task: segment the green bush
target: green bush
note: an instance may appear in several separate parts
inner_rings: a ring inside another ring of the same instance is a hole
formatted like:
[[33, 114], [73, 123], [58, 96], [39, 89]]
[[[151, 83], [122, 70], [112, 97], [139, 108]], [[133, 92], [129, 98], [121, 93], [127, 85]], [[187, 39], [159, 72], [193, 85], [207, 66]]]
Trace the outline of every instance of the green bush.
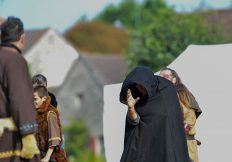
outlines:
[[66, 127], [64, 127], [63, 131], [65, 135], [65, 150], [67, 154], [69, 162], [104, 162], [104, 158], [95, 155], [92, 150], [90, 150], [89, 146], [89, 142], [90, 136], [86, 126], [83, 120], [81, 121], [72, 121], [70, 125]]

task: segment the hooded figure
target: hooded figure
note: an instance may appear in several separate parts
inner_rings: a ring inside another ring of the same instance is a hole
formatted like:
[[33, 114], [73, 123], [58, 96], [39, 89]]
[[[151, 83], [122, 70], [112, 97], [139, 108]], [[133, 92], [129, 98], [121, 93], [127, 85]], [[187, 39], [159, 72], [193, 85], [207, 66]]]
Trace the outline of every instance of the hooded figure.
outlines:
[[[188, 153], [184, 128], [182, 113], [176, 91], [174, 85], [169, 81], [161, 77], [154, 75], [150, 69], [145, 67], [137, 67], [130, 73], [128, 75], [123, 83], [120, 94], [120, 102], [128, 105], [128, 112], [126, 121], [124, 143], [124, 148], [120, 162], [189, 162], [189, 158]], [[128, 117], [129, 111], [129, 104], [130, 94], [135, 103], [134, 108], [137, 115], [136, 119], [132, 120]], [[141, 91], [138, 85], [144, 89], [145, 93]]]

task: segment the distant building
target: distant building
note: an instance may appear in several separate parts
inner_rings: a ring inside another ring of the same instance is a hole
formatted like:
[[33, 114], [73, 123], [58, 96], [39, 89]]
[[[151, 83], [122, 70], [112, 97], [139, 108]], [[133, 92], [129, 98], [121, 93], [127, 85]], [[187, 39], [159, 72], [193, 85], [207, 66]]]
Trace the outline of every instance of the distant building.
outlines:
[[46, 76], [48, 80], [48, 87], [57, 87], [61, 85], [65, 79], [67, 74], [74, 62], [78, 59], [79, 55], [77, 51], [61, 36], [52, 29], [48, 28], [43, 30], [26, 31], [25, 34], [26, 34], [25, 47], [23, 51], [23, 54], [27, 61], [28, 61], [31, 74], [34, 75], [40, 73]]
[[92, 137], [91, 144], [96, 154], [100, 154], [104, 153], [103, 144], [103, 85], [110, 84], [119, 83], [123, 81], [126, 75], [128, 68], [125, 60], [122, 56], [114, 55], [94, 55], [80, 54], [80, 56], [71, 69], [66, 78], [64, 82], [57, 91], [55, 91], [58, 98], [60, 102], [59, 103], [63, 111], [61, 110], [63, 116], [70, 117], [72, 115], [78, 118], [84, 118], [89, 129]]

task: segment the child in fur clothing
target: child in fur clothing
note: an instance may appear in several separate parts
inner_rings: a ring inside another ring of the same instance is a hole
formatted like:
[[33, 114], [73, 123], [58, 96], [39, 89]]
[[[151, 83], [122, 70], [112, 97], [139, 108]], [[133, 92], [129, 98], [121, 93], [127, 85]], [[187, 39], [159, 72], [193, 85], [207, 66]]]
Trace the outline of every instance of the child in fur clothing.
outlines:
[[39, 148], [41, 153], [41, 158], [42, 158], [41, 162], [67, 162], [64, 151], [61, 147], [62, 141], [62, 130], [60, 122], [59, 113], [56, 108], [51, 105], [50, 103], [51, 99], [49, 95], [48, 94], [47, 88], [43, 86], [38, 86], [34, 88], [34, 92], [33, 94], [34, 98], [34, 102], [36, 110], [36, 120], [38, 124], [38, 128], [39, 128], [37, 135], [37, 139], [39, 144]]

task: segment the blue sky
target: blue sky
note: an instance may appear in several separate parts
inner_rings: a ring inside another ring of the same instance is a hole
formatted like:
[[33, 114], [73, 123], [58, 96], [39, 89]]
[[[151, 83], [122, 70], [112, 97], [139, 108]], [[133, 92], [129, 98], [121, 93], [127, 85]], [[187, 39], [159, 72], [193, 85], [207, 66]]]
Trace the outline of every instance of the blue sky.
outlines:
[[179, 11], [190, 11], [195, 8], [199, 6], [202, 2], [206, 4], [208, 7], [218, 9], [229, 8], [227, 7], [232, 6], [232, 0], [166, 0], [166, 1], [170, 6], [175, 5], [176, 10]]
[[[0, 16], [5, 17], [12, 15], [16, 16], [22, 19], [24, 23], [26, 29], [36, 29], [40, 28], [51, 27], [55, 29], [60, 32], [63, 32], [71, 26], [76, 23], [79, 18], [83, 15], [85, 15], [89, 18], [91, 18], [104, 9], [104, 7], [111, 3], [117, 4], [123, 0], [0, 0]], [[178, 11], [182, 10], [189, 11], [194, 8], [197, 7], [202, 0], [166, 0], [168, 4], [175, 7]], [[210, 7], [217, 8], [224, 8], [229, 6], [232, 4], [232, 0], [205, 0]], [[136, 1], [142, 1], [138, 0]]]

